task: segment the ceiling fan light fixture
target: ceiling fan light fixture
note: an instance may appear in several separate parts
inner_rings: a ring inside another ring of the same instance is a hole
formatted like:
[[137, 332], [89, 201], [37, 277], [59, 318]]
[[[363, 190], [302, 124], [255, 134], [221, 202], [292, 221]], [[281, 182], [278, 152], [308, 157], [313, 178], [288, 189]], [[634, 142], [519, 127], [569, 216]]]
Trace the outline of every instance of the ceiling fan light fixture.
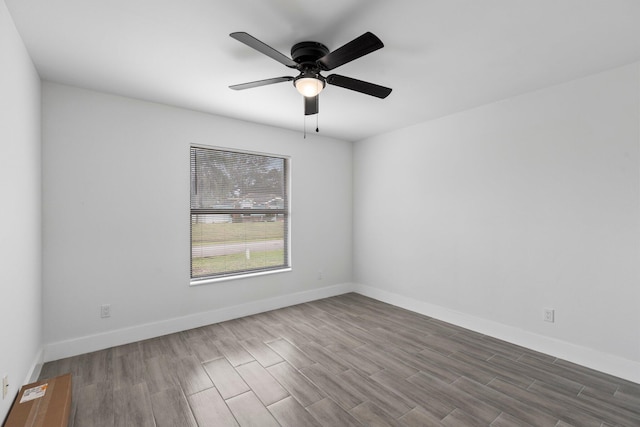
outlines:
[[301, 76], [300, 78], [295, 79], [294, 84], [299, 93], [306, 97], [314, 97], [318, 95], [324, 88], [325, 84], [324, 80], [314, 77], [305, 76]]

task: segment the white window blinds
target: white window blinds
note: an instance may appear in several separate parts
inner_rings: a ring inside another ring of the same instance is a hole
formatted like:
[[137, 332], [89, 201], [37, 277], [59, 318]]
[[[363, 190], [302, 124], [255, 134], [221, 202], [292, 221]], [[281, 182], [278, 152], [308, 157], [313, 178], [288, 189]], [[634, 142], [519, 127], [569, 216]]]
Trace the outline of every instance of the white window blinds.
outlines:
[[235, 275], [268, 270], [274, 270], [288, 267], [288, 159], [275, 156], [198, 147], [191, 147], [191, 279], [200, 279]]

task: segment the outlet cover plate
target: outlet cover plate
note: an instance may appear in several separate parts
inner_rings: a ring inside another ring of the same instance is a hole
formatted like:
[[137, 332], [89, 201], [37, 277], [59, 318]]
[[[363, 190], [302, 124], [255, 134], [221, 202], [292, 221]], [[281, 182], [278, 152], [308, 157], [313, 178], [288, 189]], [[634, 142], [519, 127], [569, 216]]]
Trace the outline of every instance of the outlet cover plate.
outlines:
[[110, 304], [103, 304], [102, 306], [101, 304], [101, 309], [100, 313], [102, 318], [106, 318], [110, 317], [111, 313]]
[[546, 308], [545, 307], [543, 314], [543, 319], [544, 321], [554, 323], [555, 319], [554, 318], [554, 309]]
[[4, 375], [2, 378], [2, 399], [4, 400], [6, 397], [8, 393], [9, 386], [8, 375]]

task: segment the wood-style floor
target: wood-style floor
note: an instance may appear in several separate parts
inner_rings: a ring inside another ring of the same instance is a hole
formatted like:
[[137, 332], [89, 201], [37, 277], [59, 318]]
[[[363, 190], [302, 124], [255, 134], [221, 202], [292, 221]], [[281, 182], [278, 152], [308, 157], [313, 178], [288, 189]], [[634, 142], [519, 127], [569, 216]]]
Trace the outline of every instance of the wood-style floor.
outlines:
[[71, 371], [74, 385], [70, 427], [109, 426], [260, 426], [496, 426], [640, 426], [640, 389], [639, 385], [358, 295], [347, 294], [48, 363], [42, 368], [41, 380]]

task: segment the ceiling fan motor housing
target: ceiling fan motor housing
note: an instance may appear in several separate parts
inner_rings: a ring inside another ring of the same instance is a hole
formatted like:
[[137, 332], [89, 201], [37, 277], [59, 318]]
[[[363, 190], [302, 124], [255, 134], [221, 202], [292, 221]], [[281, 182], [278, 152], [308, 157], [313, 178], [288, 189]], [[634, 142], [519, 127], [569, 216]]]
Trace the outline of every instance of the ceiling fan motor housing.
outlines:
[[316, 61], [325, 56], [330, 52], [326, 46], [317, 42], [305, 41], [296, 44], [292, 47], [291, 52], [292, 59], [297, 63], [303, 65], [312, 65], [316, 68]]

